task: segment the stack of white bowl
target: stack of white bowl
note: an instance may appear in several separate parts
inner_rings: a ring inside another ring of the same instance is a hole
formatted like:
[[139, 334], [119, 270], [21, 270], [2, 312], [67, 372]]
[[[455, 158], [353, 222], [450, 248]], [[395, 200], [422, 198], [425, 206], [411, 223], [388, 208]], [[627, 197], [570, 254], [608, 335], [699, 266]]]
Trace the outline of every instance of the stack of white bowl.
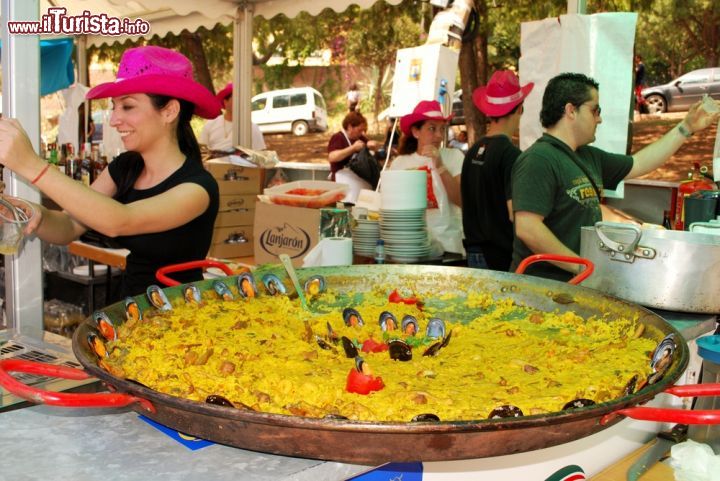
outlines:
[[381, 173], [381, 192], [380, 235], [385, 243], [385, 253], [392, 260], [399, 262], [415, 262], [428, 256], [430, 252], [430, 243], [425, 216], [427, 204], [427, 172], [416, 170], [392, 170]]
[[380, 237], [380, 227], [377, 219], [371, 219], [366, 216], [362, 218], [355, 219], [355, 224], [352, 230], [353, 246], [354, 253], [360, 256], [369, 257], [373, 257], [375, 253], [375, 249], [377, 241]]

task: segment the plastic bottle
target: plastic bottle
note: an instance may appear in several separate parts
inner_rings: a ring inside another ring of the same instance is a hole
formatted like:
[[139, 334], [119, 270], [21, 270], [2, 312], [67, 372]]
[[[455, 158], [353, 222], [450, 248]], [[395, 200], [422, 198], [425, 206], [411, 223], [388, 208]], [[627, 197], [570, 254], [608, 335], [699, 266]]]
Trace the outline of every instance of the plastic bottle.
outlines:
[[375, 250], [375, 257], [374, 257], [376, 264], [384, 264], [385, 260], [384, 241], [383, 239], [378, 239], [376, 243]]

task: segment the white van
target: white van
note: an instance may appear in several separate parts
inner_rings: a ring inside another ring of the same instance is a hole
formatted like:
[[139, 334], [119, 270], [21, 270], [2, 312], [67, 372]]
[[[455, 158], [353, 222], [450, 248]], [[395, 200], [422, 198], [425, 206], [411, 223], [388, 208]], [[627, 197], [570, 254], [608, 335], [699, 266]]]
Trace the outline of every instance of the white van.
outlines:
[[304, 135], [309, 131], [319, 131], [324, 132], [327, 128], [327, 111], [325, 102], [321, 94], [310, 86], [264, 92], [251, 98], [251, 119], [253, 123], [257, 124], [262, 133], [270, 133], [291, 132], [296, 135]]

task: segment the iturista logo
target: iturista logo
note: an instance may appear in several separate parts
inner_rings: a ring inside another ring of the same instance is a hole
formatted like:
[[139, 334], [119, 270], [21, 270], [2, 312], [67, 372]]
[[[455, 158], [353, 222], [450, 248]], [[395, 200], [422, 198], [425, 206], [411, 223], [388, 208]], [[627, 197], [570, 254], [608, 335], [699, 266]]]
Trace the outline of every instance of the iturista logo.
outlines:
[[311, 239], [309, 233], [302, 229], [293, 226], [285, 222], [282, 226], [271, 227], [262, 232], [260, 236], [260, 246], [268, 253], [276, 256], [282, 253], [287, 253], [290, 257], [295, 258], [303, 256], [310, 249]]

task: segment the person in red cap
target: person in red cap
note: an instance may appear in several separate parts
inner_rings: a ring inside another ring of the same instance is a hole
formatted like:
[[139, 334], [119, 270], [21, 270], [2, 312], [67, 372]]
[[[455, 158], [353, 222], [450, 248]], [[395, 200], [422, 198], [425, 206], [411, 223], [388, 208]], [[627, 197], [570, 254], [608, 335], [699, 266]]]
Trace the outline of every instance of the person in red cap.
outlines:
[[[235, 148], [232, 141], [233, 117], [232, 103], [233, 83], [229, 83], [216, 94], [216, 99], [223, 105], [224, 113], [221, 115], [205, 123], [201, 132], [199, 140], [201, 144], [207, 146], [209, 150], [220, 151], [231, 151]], [[251, 122], [252, 135], [251, 148], [255, 150], [265, 150], [266, 146], [263, 135], [259, 128], [256, 124]]]
[[[122, 56], [116, 80], [96, 86], [86, 94], [89, 99], [112, 98], [110, 125], [118, 130], [127, 151], [117, 156], [89, 187], [68, 177], [38, 157], [21, 125], [14, 119], [0, 120], [0, 162], [38, 188], [64, 210], [60, 211], [36, 205], [36, 212], [26, 230], [27, 235], [33, 232], [43, 240], [55, 244], [67, 244], [91, 229], [111, 238], [121, 247], [129, 249], [126, 267], [115, 298], [143, 293], [148, 286], [156, 283], [155, 270], [166, 265], [204, 259], [210, 246], [219, 203], [218, 184], [202, 165], [199, 146], [190, 124], [192, 114], [214, 119], [220, 112], [220, 104], [212, 93], [193, 79], [192, 65], [186, 57], [172, 50], [155, 46], [127, 49]], [[202, 280], [200, 269], [174, 275], [181, 283]]]
[[465, 157], [461, 177], [464, 242], [469, 267], [508, 271], [512, 260], [513, 236], [511, 186], [511, 175], [513, 164], [521, 152], [512, 142], [511, 138], [517, 134], [524, 101], [533, 89], [533, 82], [521, 87], [518, 77], [511, 70], [501, 70], [494, 73], [487, 85], [477, 88], [472, 95], [473, 103], [489, 120], [486, 135], [471, 147]]
[[[428, 190], [428, 201], [427, 224], [432, 238], [441, 244], [445, 252], [465, 254], [462, 244], [462, 233], [460, 184], [459, 180], [463, 155], [458, 149], [440, 148], [441, 144], [445, 137], [448, 122], [453, 115], [445, 116], [439, 102], [435, 100], [419, 101], [411, 113], [404, 116], [400, 119], [401, 136], [398, 155], [388, 169], [395, 170], [408, 170], [425, 169], [432, 178], [432, 190]], [[444, 197], [446, 205], [441, 205]]]
[[[549, 81], [543, 95], [540, 122], [546, 130], [542, 137], [518, 157], [512, 171], [512, 195], [514, 214], [515, 236], [511, 269], [515, 269], [523, 259], [534, 253], [545, 253], [576, 257], [580, 249], [581, 228], [602, 220], [600, 200], [604, 188], [615, 189], [620, 180], [633, 178], [652, 172], [668, 160], [693, 133], [711, 125], [720, 115], [702, 109], [701, 100], [692, 106], [683, 120], [661, 138], [632, 155], [614, 154], [589, 145], [594, 141], [597, 127], [602, 121], [599, 91], [599, 85], [595, 80], [580, 73], [562, 73]], [[525, 272], [529, 274], [566, 281], [581, 269], [577, 263], [534, 263]]]

